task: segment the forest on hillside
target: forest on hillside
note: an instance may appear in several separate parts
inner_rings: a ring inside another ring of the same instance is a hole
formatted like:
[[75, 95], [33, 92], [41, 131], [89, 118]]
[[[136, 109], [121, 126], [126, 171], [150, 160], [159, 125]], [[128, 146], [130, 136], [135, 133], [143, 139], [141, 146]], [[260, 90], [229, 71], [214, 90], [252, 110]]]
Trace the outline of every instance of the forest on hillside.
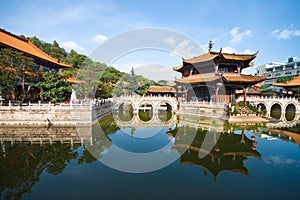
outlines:
[[[0, 96], [9, 98], [11, 91], [15, 91], [16, 100], [23, 102], [30, 101], [36, 101], [37, 97], [32, 94], [34, 90], [38, 91], [42, 87], [43, 91], [39, 93], [43, 100], [50, 101], [54, 103], [67, 101], [70, 97], [71, 90], [76, 86], [77, 90], [77, 98], [108, 98], [114, 95], [124, 95], [137, 94], [144, 95], [149, 85], [161, 85], [164, 81], [157, 83], [142, 76], [136, 75], [133, 68], [130, 73], [125, 73], [103, 63], [93, 61], [88, 56], [78, 53], [72, 49], [69, 53], [63, 48], [55, 40], [51, 43], [45, 42], [36, 37], [27, 37], [21, 34], [21, 38], [29, 40], [40, 49], [52, 57], [60, 61], [71, 65], [71, 68], [62, 70], [58, 73], [48, 72], [39, 73], [37, 70], [33, 70], [34, 60], [23, 53], [12, 49], [4, 48], [0, 50]], [[66, 79], [71, 77], [83, 80], [85, 84], [75, 84], [67, 83]], [[15, 70], [7, 70], [9, 65], [9, 68]], [[91, 91], [86, 92], [87, 89]]]

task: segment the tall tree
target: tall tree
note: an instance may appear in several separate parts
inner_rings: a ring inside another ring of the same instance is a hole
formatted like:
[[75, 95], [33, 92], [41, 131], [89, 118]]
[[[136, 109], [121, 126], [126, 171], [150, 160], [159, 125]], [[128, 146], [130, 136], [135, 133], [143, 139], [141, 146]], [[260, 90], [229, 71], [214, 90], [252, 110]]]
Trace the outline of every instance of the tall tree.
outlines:
[[71, 92], [72, 88], [71, 84], [64, 79], [63, 78], [59, 73], [56, 73], [52, 71], [48, 71], [48, 72], [43, 73], [43, 80], [37, 84], [38, 86], [43, 88], [43, 90], [40, 94], [42, 98], [53, 103], [66, 101], [68, 99]]
[[[10, 86], [13, 87], [17, 85], [21, 85], [21, 93], [19, 98], [21, 102], [21, 103], [25, 100], [28, 93], [34, 84], [38, 81], [40, 77], [40, 73], [39, 70], [34, 69], [35, 64], [34, 59], [30, 57], [23, 54], [22, 52], [14, 50], [10, 48], [4, 48], [0, 50], [0, 67], [3, 74], [6, 70], [10, 78], [8, 79], [11, 81], [8, 81]], [[16, 82], [12, 82], [13, 79]]]

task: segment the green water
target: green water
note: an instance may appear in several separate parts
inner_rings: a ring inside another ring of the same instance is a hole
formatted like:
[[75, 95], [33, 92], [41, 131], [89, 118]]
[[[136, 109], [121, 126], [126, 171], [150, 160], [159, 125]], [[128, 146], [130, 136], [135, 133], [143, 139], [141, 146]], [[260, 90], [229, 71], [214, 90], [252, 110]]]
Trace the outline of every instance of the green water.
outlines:
[[[189, 199], [298, 199], [299, 195], [297, 191], [300, 185], [300, 150], [297, 143], [288, 136], [272, 133], [266, 124], [248, 125], [231, 125], [221, 120], [202, 117], [186, 116], [175, 116], [169, 113], [160, 113], [164, 123], [161, 127], [152, 125], [148, 123], [133, 127], [128, 123], [119, 123], [121, 119], [128, 122], [128, 116], [124, 118], [113, 115], [107, 116], [94, 125], [91, 133], [86, 133], [83, 143], [75, 134], [67, 137], [73, 137], [72, 143], [66, 142], [62, 144], [59, 140], [55, 142], [33, 143], [20, 141], [18, 127], [13, 132], [10, 128], [11, 139], [1, 144], [0, 157], [0, 185], [1, 199]], [[35, 134], [33, 129], [24, 135], [32, 138], [45, 137], [62, 132], [60, 128], [51, 127], [43, 129], [44, 133]], [[293, 128], [284, 130], [293, 131], [297, 137], [298, 125]], [[8, 137], [3, 128], [1, 134], [2, 141]], [[141, 155], [143, 159], [136, 159], [131, 155]], [[152, 152], [160, 152], [156, 158]], [[126, 157], [123, 151], [131, 153]], [[133, 170], [125, 173], [124, 169]], [[57, 135], [63, 139], [63, 134]], [[112, 157], [115, 162], [109, 162]], [[145, 168], [149, 172], [142, 172]]]

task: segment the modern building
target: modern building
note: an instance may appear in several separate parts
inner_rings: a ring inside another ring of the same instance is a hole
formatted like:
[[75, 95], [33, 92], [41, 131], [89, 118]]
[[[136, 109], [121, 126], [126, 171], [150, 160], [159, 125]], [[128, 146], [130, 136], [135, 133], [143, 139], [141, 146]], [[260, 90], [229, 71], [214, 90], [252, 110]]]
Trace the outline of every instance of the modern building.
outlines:
[[256, 70], [257, 70], [256, 75], [266, 77], [266, 80], [262, 83], [268, 85], [272, 85], [272, 83], [276, 83], [278, 78], [285, 77], [289, 77], [294, 78], [298, 75], [300, 74], [300, 62], [299, 60], [298, 62], [296, 57], [293, 57], [289, 58], [287, 63], [283, 63], [273, 62], [259, 66]]
[[208, 53], [189, 59], [183, 59], [183, 64], [172, 69], [182, 74], [182, 78], [176, 80], [177, 88], [181, 87], [185, 94], [185, 100], [189, 101], [196, 98], [202, 100], [204, 99], [210, 101], [231, 103], [229, 102], [235, 102], [236, 98], [236, 94], [235, 93], [237, 89], [242, 89], [244, 92], [244, 102], [246, 99], [247, 88], [266, 79], [260, 76], [257, 76], [241, 74], [242, 70], [253, 65], [252, 60], [256, 58], [258, 51], [254, 54], [235, 54], [223, 53], [221, 48], [219, 52], [210, 51], [212, 46], [211, 43]]

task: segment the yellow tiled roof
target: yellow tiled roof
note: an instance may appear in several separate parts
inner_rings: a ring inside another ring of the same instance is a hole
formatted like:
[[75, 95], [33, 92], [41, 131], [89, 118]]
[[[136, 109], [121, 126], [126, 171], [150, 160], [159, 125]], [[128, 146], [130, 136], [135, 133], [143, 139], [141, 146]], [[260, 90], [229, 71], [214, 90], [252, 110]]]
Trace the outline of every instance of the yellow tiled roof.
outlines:
[[215, 59], [217, 57], [222, 57], [228, 60], [233, 60], [250, 61], [252, 60], [257, 56], [258, 52], [257, 52], [254, 54], [237, 54], [233, 53], [233, 54], [218, 52], [209, 52], [205, 54], [189, 59], [184, 59], [183, 61], [187, 63], [192, 63], [190, 64], [196, 63], [203, 62]]
[[49, 62], [53, 63], [62, 67], [66, 67], [68, 68], [72, 66], [59, 61], [59, 60], [52, 57], [41, 50], [28, 40], [24, 40], [16, 36], [1, 29], [0, 30], [0, 43], [5, 45], [6, 46], [16, 49], [31, 55]]
[[297, 76], [297, 77], [292, 80], [288, 81], [284, 83], [275, 83], [271, 84], [274, 86], [287, 87], [300, 87], [300, 75]]
[[174, 93], [176, 92], [174, 88], [173, 87], [165, 86], [150, 86], [148, 90], [148, 92], [163, 93]]
[[222, 76], [224, 81], [227, 82], [231, 82], [248, 83], [253, 83], [253, 84], [261, 82], [265, 80], [266, 78], [261, 76], [245, 75], [241, 74], [237, 75], [227, 75], [225, 74]]
[[198, 75], [194, 75], [187, 77], [185, 77], [181, 79], [176, 80], [175, 82], [188, 84], [189, 83], [202, 83], [214, 81], [220, 79], [221, 77], [217, 75], [211, 74], [207, 76], [206, 75], [196, 74]]

